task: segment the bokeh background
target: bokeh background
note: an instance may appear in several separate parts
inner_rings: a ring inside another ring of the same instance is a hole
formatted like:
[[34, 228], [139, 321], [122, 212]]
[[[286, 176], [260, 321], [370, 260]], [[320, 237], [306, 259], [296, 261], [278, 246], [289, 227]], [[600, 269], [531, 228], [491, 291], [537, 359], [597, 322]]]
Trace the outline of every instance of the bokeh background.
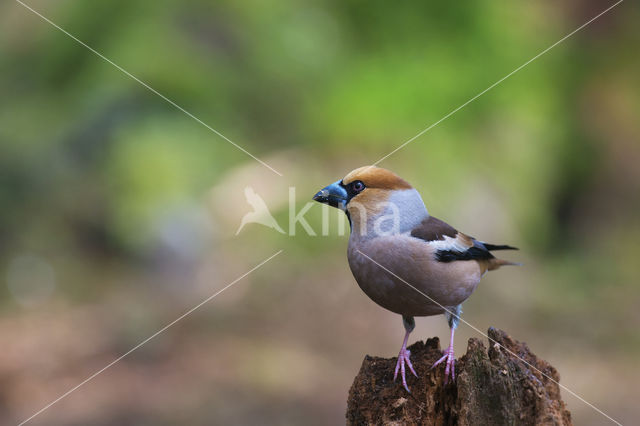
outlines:
[[[248, 185], [261, 195], [282, 227], [289, 232], [289, 187], [295, 187], [295, 211], [302, 209], [315, 191], [358, 166], [374, 162], [613, 3], [602, 1], [505, 1], [439, 2], [327, 1], [55, 1], [30, 0], [29, 5], [282, 173], [281, 178], [14, 1], [0, 6], [0, 424], [18, 423], [280, 249], [284, 252], [31, 421], [41, 425], [120, 424], [342, 424], [348, 390], [365, 354], [396, 356], [404, 332], [399, 317], [376, 306], [355, 285], [345, 259], [347, 237], [338, 235], [340, 216], [332, 213], [329, 236], [310, 236], [299, 223], [294, 237], [253, 223], [235, 235], [243, 215], [251, 210], [243, 193]], [[639, 417], [640, 235], [640, 69], [639, 5], [628, 0], [380, 164], [399, 173], [421, 191], [430, 212], [479, 239], [519, 246], [521, 251], [507, 256], [525, 265], [489, 274], [465, 306], [464, 318], [484, 331], [491, 325], [504, 329], [558, 368], [562, 383], [622, 423], [633, 423]], [[607, 424], [606, 419], [570, 394], [562, 392], [577, 424]], [[419, 319], [413, 339], [448, 335], [444, 318]], [[304, 216], [316, 233], [321, 233], [321, 205], [313, 205]], [[475, 332], [462, 325], [455, 349], [460, 355]]]

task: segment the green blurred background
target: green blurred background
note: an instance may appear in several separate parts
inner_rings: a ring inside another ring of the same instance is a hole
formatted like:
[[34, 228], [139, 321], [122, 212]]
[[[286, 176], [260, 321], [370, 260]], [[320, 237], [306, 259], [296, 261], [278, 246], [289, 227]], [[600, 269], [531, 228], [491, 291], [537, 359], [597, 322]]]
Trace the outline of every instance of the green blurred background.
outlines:
[[[263, 197], [281, 225], [287, 230], [289, 186], [295, 187], [298, 211], [315, 191], [354, 168], [374, 162], [612, 4], [604, 1], [533, 2], [481, 1], [459, 3], [358, 1], [299, 2], [119, 1], [29, 1], [29, 5], [279, 171], [276, 175], [14, 1], [0, 4], [0, 330], [0, 424], [17, 424], [281, 248], [283, 253], [34, 419], [32, 424], [342, 424], [348, 390], [365, 354], [395, 357], [403, 334], [400, 318], [376, 306], [357, 288], [345, 260], [347, 237], [337, 235], [338, 215], [331, 215], [331, 236], [309, 236], [299, 224], [294, 237], [252, 223], [235, 235], [243, 215], [251, 210], [243, 195], [247, 185]], [[640, 256], [640, 73], [638, 5], [628, 0], [380, 164], [400, 174], [420, 190], [431, 213], [476, 237], [522, 248], [508, 257], [526, 265], [489, 274], [465, 306], [465, 319], [482, 330], [494, 325], [529, 343], [534, 352], [558, 367], [562, 383], [619, 421], [631, 423], [638, 419]], [[607, 424], [607, 420], [581, 401], [563, 392], [576, 424]], [[446, 321], [440, 317], [420, 319], [413, 339], [447, 335]], [[461, 355], [474, 331], [462, 325], [455, 349]], [[321, 205], [312, 206], [305, 218], [320, 233]]]

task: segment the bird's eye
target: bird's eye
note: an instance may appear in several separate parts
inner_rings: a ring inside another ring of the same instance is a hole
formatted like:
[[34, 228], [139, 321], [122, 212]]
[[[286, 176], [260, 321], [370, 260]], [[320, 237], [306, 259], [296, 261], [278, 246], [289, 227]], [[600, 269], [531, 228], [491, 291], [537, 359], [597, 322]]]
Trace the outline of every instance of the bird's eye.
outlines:
[[361, 181], [357, 181], [352, 184], [352, 187], [355, 192], [360, 192], [365, 189], [365, 186], [363, 182]]

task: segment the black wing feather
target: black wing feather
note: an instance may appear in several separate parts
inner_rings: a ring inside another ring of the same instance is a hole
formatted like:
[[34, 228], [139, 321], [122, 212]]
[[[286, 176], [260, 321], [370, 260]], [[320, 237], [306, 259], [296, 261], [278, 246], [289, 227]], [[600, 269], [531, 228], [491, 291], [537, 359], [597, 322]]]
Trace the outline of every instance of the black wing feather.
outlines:
[[470, 260], [483, 260], [495, 258], [481, 241], [474, 240], [474, 244], [475, 245], [464, 251], [450, 250], [438, 250], [436, 253], [436, 260], [447, 263], [446, 262]]
[[[437, 260], [441, 262], [449, 262], [461, 260], [476, 260], [491, 259], [495, 257], [489, 251], [496, 250], [517, 250], [517, 248], [506, 245], [497, 245], [485, 243], [472, 238], [474, 245], [465, 251], [451, 250], [438, 250], [435, 255]], [[412, 237], [421, 239], [427, 242], [443, 240], [447, 237], [456, 238], [459, 232], [447, 223], [432, 216], [429, 216], [410, 232]]]
[[486, 249], [490, 251], [503, 250], [520, 250], [517, 248], [512, 246], [506, 245], [497, 245], [485, 243], [482, 243]]
[[486, 260], [496, 258], [489, 252], [492, 250], [518, 250], [517, 248], [506, 245], [494, 245], [481, 242], [474, 239], [474, 246], [462, 252], [454, 250], [438, 250], [436, 253], [436, 259], [441, 262], [446, 262], [469, 260]]

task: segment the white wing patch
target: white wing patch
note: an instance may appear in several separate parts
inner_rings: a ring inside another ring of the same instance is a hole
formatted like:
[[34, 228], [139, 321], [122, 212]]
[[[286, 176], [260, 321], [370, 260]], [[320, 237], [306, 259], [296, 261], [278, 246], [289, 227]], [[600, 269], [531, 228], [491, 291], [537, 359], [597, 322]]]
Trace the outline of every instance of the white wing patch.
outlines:
[[450, 251], [463, 252], [467, 251], [470, 247], [457, 237], [444, 236], [444, 240], [433, 240], [426, 243], [435, 248], [435, 250]]

